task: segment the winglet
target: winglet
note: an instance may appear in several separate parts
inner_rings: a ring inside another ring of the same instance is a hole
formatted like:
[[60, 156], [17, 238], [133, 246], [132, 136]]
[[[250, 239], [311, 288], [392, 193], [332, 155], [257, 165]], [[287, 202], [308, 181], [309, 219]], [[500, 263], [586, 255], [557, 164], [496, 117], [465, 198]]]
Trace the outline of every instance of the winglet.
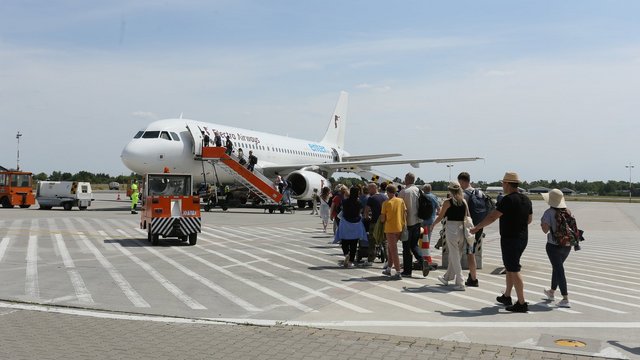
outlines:
[[347, 116], [348, 100], [348, 93], [344, 91], [341, 91], [337, 104], [328, 124], [327, 130], [321, 142], [335, 145], [336, 148], [340, 149], [344, 149], [344, 140]]

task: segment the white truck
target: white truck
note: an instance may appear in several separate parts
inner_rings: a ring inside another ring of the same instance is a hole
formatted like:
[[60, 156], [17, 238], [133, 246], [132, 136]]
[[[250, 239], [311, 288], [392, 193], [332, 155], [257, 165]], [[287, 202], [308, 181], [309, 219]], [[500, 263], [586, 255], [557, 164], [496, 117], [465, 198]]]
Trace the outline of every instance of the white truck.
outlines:
[[37, 185], [36, 198], [40, 209], [48, 210], [52, 208], [61, 206], [66, 210], [70, 210], [74, 207], [77, 207], [81, 210], [86, 210], [91, 204], [93, 197], [91, 186], [89, 182], [63, 181], [39, 181]]

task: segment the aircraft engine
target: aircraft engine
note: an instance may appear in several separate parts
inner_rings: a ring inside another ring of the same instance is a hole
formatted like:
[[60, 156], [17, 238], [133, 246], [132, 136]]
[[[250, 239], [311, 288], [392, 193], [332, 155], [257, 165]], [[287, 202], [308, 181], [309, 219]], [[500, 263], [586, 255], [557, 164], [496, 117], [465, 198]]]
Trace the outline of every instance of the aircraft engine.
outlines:
[[290, 173], [286, 178], [291, 182], [293, 191], [295, 192], [295, 196], [292, 197], [299, 200], [311, 200], [314, 188], [318, 190], [319, 195], [321, 191], [321, 185], [331, 187], [330, 183], [326, 178], [319, 174], [311, 171], [299, 170]]

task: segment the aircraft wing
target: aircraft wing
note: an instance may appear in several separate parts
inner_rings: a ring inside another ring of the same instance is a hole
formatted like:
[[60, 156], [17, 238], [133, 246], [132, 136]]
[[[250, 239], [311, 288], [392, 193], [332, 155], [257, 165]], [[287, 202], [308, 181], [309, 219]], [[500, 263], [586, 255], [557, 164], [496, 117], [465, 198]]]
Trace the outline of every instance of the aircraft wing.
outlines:
[[386, 160], [372, 160], [346, 161], [326, 163], [305, 163], [285, 165], [265, 164], [263, 169], [284, 174], [297, 170], [301, 170], [305, 169], [312, 170], [320, 169], [332, 172], [340, 171], [347, 172], [358, 170], [369, 170], [373, 166], [399, 165], [408, 164], [417, 169], [421, 163], [448, 163], [474, 161], [484, 159], [479, 157], [468, 157], [466, 158], [451, 158], [429, 159], [408, 159]]
[[366, 160], [379, 159], [384, 158], [401, 156], [403, 154], [397, 153], [389, 153], [387, 154], [375, 154], [361, 155], [357, 155], [343, 156], [343, 161], [357, 161]]

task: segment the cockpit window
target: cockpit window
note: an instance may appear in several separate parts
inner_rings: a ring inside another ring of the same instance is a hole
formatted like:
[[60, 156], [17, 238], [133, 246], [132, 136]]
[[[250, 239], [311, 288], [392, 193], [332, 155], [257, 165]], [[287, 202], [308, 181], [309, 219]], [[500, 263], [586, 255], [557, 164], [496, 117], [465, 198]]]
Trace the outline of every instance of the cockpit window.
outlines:
[[170, 133], [174, 141], [180, 141], [180, 139], [177, 133], [173, 132]]
[[144, 131], [139, 131], [135, 134], [134, 139], [138, 139], [139, 138], [143, 135]]
[[164, 131], [162, 131], [160, 135], [160, 138], [165, 139], [171, 141], [171, 138], [168, 132]]
[[146, 131], [142, 136], [142, 138], [158, 138], [160, 134], [160, 132], [158, 131]]

